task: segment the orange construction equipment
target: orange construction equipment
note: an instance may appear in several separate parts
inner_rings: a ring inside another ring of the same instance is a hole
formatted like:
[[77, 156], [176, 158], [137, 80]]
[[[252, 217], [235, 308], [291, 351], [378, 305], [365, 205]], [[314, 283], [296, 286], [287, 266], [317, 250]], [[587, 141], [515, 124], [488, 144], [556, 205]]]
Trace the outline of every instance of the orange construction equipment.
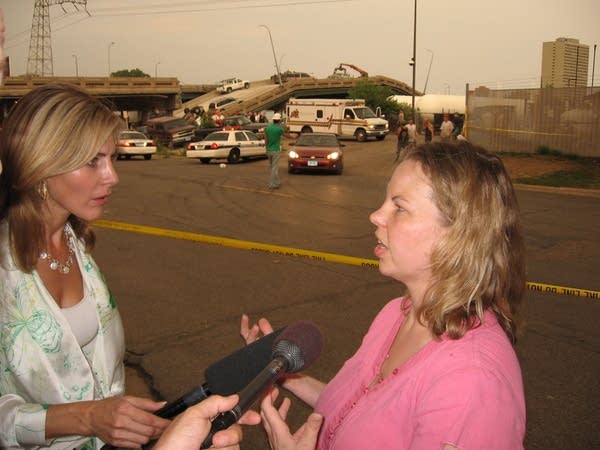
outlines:
[[345, 68], [347, 67], [353, 69], [359, 73], [361, 78], [362, 77], [368, 77], [368, 73], [364, 70], [352, 64], [344, 63], [340, 63], [339, 66], [334, 69], [334, 74], [339, 74], [339, 75], [343, 74], [345, 75], [347, 73]]

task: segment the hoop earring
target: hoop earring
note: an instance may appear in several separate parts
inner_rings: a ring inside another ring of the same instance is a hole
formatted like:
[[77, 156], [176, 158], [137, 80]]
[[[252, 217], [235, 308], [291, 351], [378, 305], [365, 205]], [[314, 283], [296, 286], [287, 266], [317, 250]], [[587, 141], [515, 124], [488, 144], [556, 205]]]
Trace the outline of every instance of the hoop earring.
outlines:
[[38, 186], [38, 193], [40, 197], [42, 200], [43, 201], [47, 200], [48, 196], [48, 193], [47, 184], [46, 180], [42, 180]]

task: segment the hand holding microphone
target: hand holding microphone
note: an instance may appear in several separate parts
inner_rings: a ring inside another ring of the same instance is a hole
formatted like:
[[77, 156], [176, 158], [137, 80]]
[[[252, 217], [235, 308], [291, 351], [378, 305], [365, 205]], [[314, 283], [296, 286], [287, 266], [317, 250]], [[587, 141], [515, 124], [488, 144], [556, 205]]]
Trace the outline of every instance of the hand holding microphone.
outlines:
[[[166, 405], [152, 414], [162, 418], [171, 419], [183, 412], [190, 407], [199, 403], [215, 394], [226, 396], [236, 393], [242, 389], [271, 361], [272, 349], [275, 340], [284, 329], [282, 328], [271, 333], [236, 351], [208, 367], [204, 372], [205, 382], [185, 394], [176, 400]], [[107, 444], [102, 447], [102, 450], [114, 450], [118, 447]]]
[[236, 423], [258, 398], [265, 394], [271, 386], [287, 373], [295, 373], [309, 366], [319, 355], [323, 347], [323, 337], [316, 326], [308, 322], [299, 321], [286, 327], [274, 341], [271, 362], [244, 388], [238, 393], [239, 399], [238, 404], [231, 410], [217, 415], [212, 422], [211, 429], [201, 448], [209, 448], [212, 444], [212, 438], [217, 431], [223, 430]]

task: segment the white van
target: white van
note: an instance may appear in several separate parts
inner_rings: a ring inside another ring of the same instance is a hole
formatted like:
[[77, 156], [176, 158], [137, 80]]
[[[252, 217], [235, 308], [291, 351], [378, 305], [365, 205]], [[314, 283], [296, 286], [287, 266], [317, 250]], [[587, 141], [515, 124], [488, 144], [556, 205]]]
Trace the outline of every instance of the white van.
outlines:
[[364, 141], [370, 137], [374, 137], [378, 140], [383, 140], [389, 131], [388, 121], [375, 115], [373, 111], [365, 105], [365, 101], [361, 99], [302, 99], [290, 98], [286, 106], [287, 127], [290, 132], [306, 133], [311, 132], [326, 132], [333, 133], [342, 138], [354, 137], [359, 141]]

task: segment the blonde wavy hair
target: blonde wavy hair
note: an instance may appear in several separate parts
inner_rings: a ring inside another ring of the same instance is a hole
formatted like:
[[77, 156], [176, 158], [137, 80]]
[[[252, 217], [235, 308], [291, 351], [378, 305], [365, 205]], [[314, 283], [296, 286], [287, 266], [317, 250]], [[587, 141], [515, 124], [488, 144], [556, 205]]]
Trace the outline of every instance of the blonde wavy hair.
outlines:
[[448, 231], [433, 249], [431, 259], [432, 280], [421, 307], [416, 311], [421, 321], [429, 326], [437, 337], [443, 334], [458, 340], [469, 330], [480, 325], [485, 311], [491, 308], [512, 343], [516, 343], [518, 327], [516, 317], [526, 287], [525, 270], [525, 249], [521, 228], [518, 202], [509, 176], [501, 160], [482, 148], [464, 141], [457, 143], [431, 143], [408, 149], [401, 155], [400, 161], [410, 160], [418, 162], [430, 181], [434, 201]]
[[[45, 226], [40, 213], [43, 201], [38, 191], [47, 178], [78, 169], [91, 161], [97, 154], [102, 145], [110, 139], [116, 141], [123, 122], [105, 103], [80, 88], [66, 84], [49, 84], [34, 89], [21, 98], [11, 109], [0, 134], [0, 158], [4, 169], [0, 177], [0, 220], [5, 220], [9, 223], [11, 252], [19, 269], [29, 273], [33, 270], [43, 245]], [[84, 239], [88, 251], [93, 248], [95, 241], [94, 233], [85, 221], [72, 215], [69, 220], [78, 238]]]

